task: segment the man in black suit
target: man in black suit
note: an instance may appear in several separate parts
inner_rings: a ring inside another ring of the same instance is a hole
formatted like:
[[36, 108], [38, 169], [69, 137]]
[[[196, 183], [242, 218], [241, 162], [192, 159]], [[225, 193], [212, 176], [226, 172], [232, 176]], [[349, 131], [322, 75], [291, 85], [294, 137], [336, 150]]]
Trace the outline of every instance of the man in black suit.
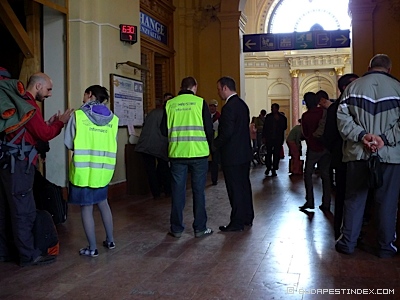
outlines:
[[221, 155], [221, 163], [224, 176], [229, 199], [232, 209], [230, 219], [230, 223], [226, 226], [220, 226], [219, 229], [224, 232], [233, 231], [242, 231], [245, 225], [252, 226], [254, 215], [251, 185], [249, 176], [250, 168], [250, 163], [252, 159], [252, 151], [249, 128], [250, 120], [250, 113], [247, 105], [236, 93], [235, 81], [229, 77], [223, 77], [218, 80], [217, 85], [218, 93], [222, 100], [226, 100], [226, 104], [222, 107], [221, 116], [219, 120], [219, 132], [217, 137], [214, 141], [214, 147], [220, 151]]

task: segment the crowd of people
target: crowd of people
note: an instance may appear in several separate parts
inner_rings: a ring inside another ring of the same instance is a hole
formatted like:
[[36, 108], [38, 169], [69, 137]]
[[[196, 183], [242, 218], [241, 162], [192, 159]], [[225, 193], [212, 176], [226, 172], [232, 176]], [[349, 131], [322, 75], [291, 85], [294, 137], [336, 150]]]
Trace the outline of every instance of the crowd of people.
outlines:
[[[313, 185], [313, 175], [317, 169], [322, 181], [322, 199], [318, 209], [330, 214], [331, 206], [332, 186], [334, 189], [335, 200], [334, 217], [334, 237], [336, 241], [335, 248], [339, 253], [352, 254], [360, 238], [363, 221], [367, 218], [371, 204], [368, 207], [368, 202], [373, 201], [374, 211], [377, 215], [378, 237], [378, 257], [390, 257], [398, 253], [394, 243], [396, 236], [396, 221], [399, 192], [399, 186], [395, 181], [398, 175], [399, 161], [398, 141], [399, 129], [399, 113], [400, 82], [390, 74], [392, 64], [390, 58], [384, 54], [378, 54], [371, 59], [366, 73], [361, 77], [352, 73], [341, 76], [338, 81], [338, 88], [341, 93], [337, 101], [331, 101], [326, 91], [321, 90], [316, 93], [308, 92], [303, 95], [307, 110], [299, 120], [300, 125], [295, 125], [290, 131], [286, 140], [289, 150], [291, 175], [304, 175], [305, 195], [306, 202], [298, 208], [303, 211], [315, 208]], [[267, 115], [265, 110], [261, 110], [260, 114], [253, 122], [263, 141], [258, 140], [257, 147], [264, 143], [266, 147], [266, 176], [272, 170], [272, 176], [276, 176], [276, 171], [279, 167], [279, 147], [283, 144], [282, 137], [286, 129], [283, 115], [279, 113], [279, 105], [272, 104], [271, 113]], [[303, 139], [307, 146], [304, 170], [301, 159]], [[369, 162], [373, 156], [378, 156], [379, 168]], [[371, 184], [372, 178], [380, 177], [381, 184]]]
[[[398, 198], [400, 187], [396, 182], [400, 175], [399, 128], [400, 102], [400, 82], [390, 75], [391, 61], [387, 55], [379, 54], [371, 59], [367, 73], [360, 78], [355, 74], [345, 74], [337, 81], [341, 96], [333, 103], [325, 91], [304, 93], [304, 99], [307, 109], [289, 133], [286, 140], [291, 158], [290, 169], [292, 176], [303, 175], [306, 201], [299, 209], [303, 211], [315, 208], [312, 174], [318, 169], [322, 182], [322, 198], [319, 207], [324, 213], [330, 213], [333, 180], [335, 184], [334, 233], [338, 253], [353, 254], [360, 234], [367, 197], [372, 195], [377, 215], [379, 257], [391, 257], [398, 251], [394, 246]], [[216, 111], [220, 102], [214, 99], [207, 102], [197, 94], [198, 84], [194, 77], [182, 78], [180, 90], [177, 96], [167, 93], [146, 118], [136, 149], [144, 158], [151, 194], [156, 200], [163, 194], [171, 199], [171, 206], [169, 234], [179, 239], [185, 229], [183, 212], [186, 202], [187, 177], [190, 172], [194, 216], [192, 227], [195, 238], [210, 236], [214, 232], [207, 225], [205, 188], [209, 169], [212, 183], [217, 186], [219, 165], [221, 167], [231, 208], [230, 220], [218, 229], [223, 232], [236, 232], [253, 225], [254, 213], [250, 173], [250, 164], [254, 154], [263, 144], [265, 148], [265, 175], [277, 176], [287, 127], [287, 119], [276, 102], [272, 104], [270, 114], [263, 110], [251, 120], [248, 105], [236, 94], [236, 83], [232, 77], [221, 77], [216, 84], [217, 93], [224, 104], [220, 112]], [[36, 211], [32, 190], [34, 170], [37, 164], [37, 152], [33, 151], [39, 141], [48, 141], [60, 134], [66, 124], [64, 144], [73, 153], [69, 169], [68, 199], [70, 204], [80, 204], [83, 228], [87, 238], [88, 246], [80, 248], [79, 255], [98, 257], [92, 206], [98, 206], [106, 233], [102, 246], [113, 250], [116, 246], [113, 234], [113, 218], [107, 199], [108, 187], [113, 175], [116, 162], [118, 119], [106, 106], [109, 96], [107, 88], [97, 85], [89, 86], [84, 92], [82, 105], [78, 110], [70, 109], [52, 116], [46, 123], [43, 119], [36, 101], [43, 101], [51, 96], [52, 84], [51, 78], [42, 72], [32, 75], [23, 94], [26, 104], [37, 112], [16, 130], [4, 136], [1, 150], [8, 155], [0, 161], [0, 261], [11, 260], [10, 229], [19, 257], [19, 265], [24, 266], [51, 263], [55, 258], [50, 255], [43, 255], [35, 246], [32, 232]], [[1, 71], [0, 90], [10, 89], [13, 82], [3, 77], [8, 74]], [[383, 184], [371, 186], [371, 172], [380, 173]], [[380, 158], [380, 168], [371, 170], [369, 159], [374, 155]], [[22, 158], [8, 151], [15, 146], [24, 148]], [[303, 139], [307, 146], [304, 170], [301, 158]]]

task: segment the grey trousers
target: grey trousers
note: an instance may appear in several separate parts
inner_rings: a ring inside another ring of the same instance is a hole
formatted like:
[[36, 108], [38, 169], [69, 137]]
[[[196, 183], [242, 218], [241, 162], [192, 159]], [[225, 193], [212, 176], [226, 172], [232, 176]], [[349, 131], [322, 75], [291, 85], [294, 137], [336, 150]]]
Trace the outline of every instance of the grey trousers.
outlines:
[[[347, 163], [347, 172], [346, 193], [344, 202], [343, 219], [341, 234], [337, 242], [337, 246], [348, 253], [352, 253], [357, 244], [357, 240], [361, 230], [364, 212], [369, 189], [368, 184], [368, 169], [366, 161], [356, 161]], [[378, 236], [379, 249], [377, 254], [381, 257], [386, 257], [391, 256], [397, 252], [397, 250], [393, 243], [396, 237], [396, 221], [398, 200], [400, 189], [400, 164], [390, 164], [382, 163], [383, 177], [383, 186], [375, 190], [375, 204], [374, 209], [377, 216]]]
[[323, 193], [322, 200], [322, 204], [324, 208], [330, 209], [331, 199], [331, 192], [329, 172], [330, 162], [331, 160], [329, 151], [325, 150], [321, 152], [317, 152], [309, 150], [307, 150], [306, 157], [304, 176], [305, 187], [306, 191], [306, 200], [308, 205], [314, 206], [314, 201], [313, 184], [312, 175], [314, 172], [314, 168], [317, 162], [319, 166], [320, 175], [322, 180]]

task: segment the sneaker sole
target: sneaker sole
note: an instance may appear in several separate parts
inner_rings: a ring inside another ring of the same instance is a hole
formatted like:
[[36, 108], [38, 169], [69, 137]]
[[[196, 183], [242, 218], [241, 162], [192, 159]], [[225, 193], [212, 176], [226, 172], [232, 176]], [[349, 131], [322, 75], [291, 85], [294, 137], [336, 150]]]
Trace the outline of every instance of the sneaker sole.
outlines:
[[213, 235], [213, 231], [209, 232], [211, 233], [203, 233], [200, 235], [199, 235], [195, 233], [195, 237], [198, 238], [200, 238], [211, 235], [212, 233]]
[[114, 246], [108, 246], [106, 243], [105, 245], [103, 241], [103, 247], [104, 247], [110, 250], [117, 248], [116, 247], [115, 243], [114, 242]]
[[81, 256], [94, 257], [100, 256], [99, 255], [99, 254], [97, 250], [96, 248], [96, 251], [97, 253], [92, 254], [84, 252], [80, 252], [83, 250], [89, 251], [91, 250], [82, 249], [79, 251], [79, 255]]

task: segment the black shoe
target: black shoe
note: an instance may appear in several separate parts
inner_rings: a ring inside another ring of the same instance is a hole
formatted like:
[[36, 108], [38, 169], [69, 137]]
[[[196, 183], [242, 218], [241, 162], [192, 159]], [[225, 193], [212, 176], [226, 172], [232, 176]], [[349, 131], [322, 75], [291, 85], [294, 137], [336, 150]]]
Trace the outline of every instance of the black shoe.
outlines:
[[272, 170], [272, 175], [270, 175], [274, 177], [277, 176], [277, 174], [275, 170]]
[[354, 253], [352, 252], [350, 252], [343, 249], [339, 246], [336, 244], [335, 247], [336, 251], [343, 254], [350, 255]]
[[264, 173], [267, 177], [268, 176], [270, 171], [271, 170], [267, 169], [266, 170]]
[[170, 231], [168, 234], [176, 238], [180, 238], [182, 236], [182, 232], [174, 232]]
[[300, 210], [313, 209], [314, 209], [314, 206], [308, 205], [306, 202], [304, 205], [299, 207]]
[[215, 186], [219, 183], [216, 181], [211, 183], [213, 184], [211, 185]]
[[236, 232], [243, 231], [243, 228], [231, 226], [232, 225], [227, 225], [229, 226], [220, 226], [219, 229], [220, 231], [225, 232]]
[[12, 260], [10, 256], [0, 256], [0, 262], [10, 262]]
[[326, 207], [322, 205], [320, 205], [319, 208], [321, 211], [326, 212], [330, 212], [330, 208], [328, 207]]
[[247, 226], [251, 226], [249, 227], [253, 226], [253, 223], [251, 222], [245, 222], [244, 225]]
[[44, 265], [53, 263], [56, 259], [56, 256], [48, 255], [44, 255], [46, 256], [39, 256], [35, 259], [30, 261], [22, 261], [20, 262], [20, 266], [23, 267], [35, 265]]
[[396, 256], [397, 252], [391, 251], [378, 251], [377, 256], [380, 258], [391, 258], [395, 256]]

